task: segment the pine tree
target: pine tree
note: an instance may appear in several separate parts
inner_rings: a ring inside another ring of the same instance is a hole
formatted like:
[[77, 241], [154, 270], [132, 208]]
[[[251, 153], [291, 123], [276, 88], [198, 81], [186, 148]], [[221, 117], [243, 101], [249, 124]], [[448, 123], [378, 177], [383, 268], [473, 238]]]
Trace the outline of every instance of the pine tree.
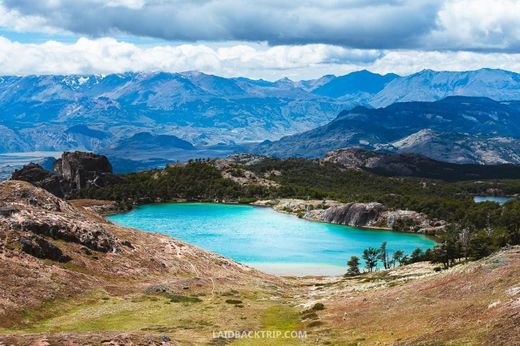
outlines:
[[348, 262], [347, 263], [348, 269], [347, 274], [350, 275], [359, 275], [360, 273], [359, 264], [360, 266], [360, 259], [356, 256], [352, 256]]
[[379, 256], [379, 250], [371, 247], [364, 250], [363, 253], [362, 257], [365, 262], [365, 266], [371, 273], [373, 270], [377, 265], [378, 260]]

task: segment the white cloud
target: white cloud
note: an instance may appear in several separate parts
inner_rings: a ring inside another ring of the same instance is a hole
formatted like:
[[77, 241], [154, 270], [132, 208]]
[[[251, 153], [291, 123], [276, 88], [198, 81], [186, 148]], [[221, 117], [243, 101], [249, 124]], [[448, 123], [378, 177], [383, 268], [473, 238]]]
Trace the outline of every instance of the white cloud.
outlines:
[[460, 49], [470, 47], [476, 50], [510, 50], [520, 52], [520, 0], [448, 0], [438, 13], [438, 28], [432, 32], [426, 42], [425, 47]]
[[332, 65], [340, 63], [362, 63], [375, 60], [380, 56], [380, 52], [372, 50], [353, 50], [335, 46], [323, 45], [284, 46], [269, 47], [264, 45], [251, 46], [244, 44], [238, 44], [233, 46], [213, 48], [202, 44], [163, 45], [144, 47], [110, 38], [92, 39], [82, 38], [71, 44], [50, 41], [40, 44], [23, 44], [0, 37], [0, 74], [14, 74], [18, 75], [35, 74], [67, 74], [98, 73], [104, 74], [131, 71], [168, 71], [173, 72], [195, 70], [227, 76], [247, 75], [251, 77], [276, 79], [286, 75], [286, 71], [306, 69], [307, 73], [316, 74], [315, 67], [321, 65]]
[[39, 44], [27, 44], [15, 42], [0, 36], [0, 75], [53, 74], [87, 74], [92, 73], [105, 74], [132, 71], [163, 71], [176, 72], [194, 70], [224, 76], [242, 76], [272, 80], [288, 77], [294, 80], [316, 78], [326, 74], [344, 74], [355, 70], [366, 69], [381, 73], [394, 72], [401, 74], [409, 74], [426, 68], [440, 70], [463, 70], [490, 67], [507, 69], [520, 72], [520, 54], [434, 51], [426, 52], [411, 50], [393, 50], [389, 51], [352, 49], [330, 45], [318, 44], [294, 46], [279, 46], [271, 47], [265, 44], [238, 43], [231, 45], [216, 45], [194, 44], [141, 46], [108, 38], [93, 39], [81, 38], [73, 43], [65, 43], [50, 41]]
[[113, 7], [125, 7], [133, 9], [139, 9], [143, 7], [145, 3], [145, 0], [94, 0], [102, 4], [106, 4], [106, 6]]
[[458, 51], [389, 51], [384, 54], [383, 57], [371, 65], [371, 70], [382, 73], [394, 72], [403, 75], [410, 74], [425, 69], [429, 69], [441, 71], [457, 71], [474, 70], [482, 68], [497, 68], [516, 72], [520, 72], [520, 54], [496, 53], [489, 53]]

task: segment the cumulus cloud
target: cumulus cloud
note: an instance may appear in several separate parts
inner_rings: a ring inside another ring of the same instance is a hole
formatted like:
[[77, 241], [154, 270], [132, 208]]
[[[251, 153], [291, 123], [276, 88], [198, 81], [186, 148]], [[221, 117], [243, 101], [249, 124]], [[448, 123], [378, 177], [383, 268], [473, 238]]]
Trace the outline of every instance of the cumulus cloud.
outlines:
[[247, 75], [253, 77], [277, 78], [286, 75], [285, 71], [304, 69], [312, 69], [317, 66], [359, 64], [370, 63], [381, 57], [382, 52], [375, 50], [362, 50], [319, 44], [296, 46], [281, 46], [271, 47], [264, 45], [251, 46], [244, 44], [222, 47], [212, 47], [202, 44], [161, 45], [145, 47], [109, 38], [92, 39], [82, 38], [71, 44], [53, 41], [49, 41], [41, 44], [27, 44], [15, 42], [0, 36], [0, 74], [14, 74], [18, 75], [37, 74], [76, 74], [99, 73], [103, 74], [133, 71], [165, 71], [174, 72], [195, 70], [227, 76]]
[[365, 0], [311, 0], [289, 1], [267, 0], [219, 0], [172, 1], [154, 0], [0, 0], [1, 6], [7, 11], [18, 14], [20, 22], [27, 18], [37, 19], [41, 25], [86, 36], [97, 37], [124, 33], [137, 36], [186, 41], [225, 41], [230, 40], [264, 42], [271, 44], [330, 44], [353, 48], [370, 49], [467, 50], [514, 51], [520, 50], [520, 21], [516, 18], [520, 12], [520, 0], [391, 0], [387, 1]]
[[509, 51], [520, 52], [520, 1], [516, 0], [452, 0], [446, 2], [438, 14], [438, 27], [431, 32], [424, 47], [443, 48], [455, 50], [470, 47], [475, 50], [494, 51]]
[[59, 29], [46, 25], [46, 20], [40, 16], [26, 15], [22, 15], [18, 10], [11, 9], [4, 7], [0, 0], [0, 27], [10, 29], [16, 31], [25, 31], [36, 30], [44, 32], [55, 32]]
[[141, 46], [108, 38], [93, 39], [81, 38], [73, 43], [66, 43], [51, 41], [39, 44], [18, 43], [0, 36], [0, 75], [57, 74], [106, 74], [133, 71], [163, 71], [176, 72], [192, 70], [229, 77], [242, 76], [272, 80], [288, 77], [294, 80], [316, 78], [326, 74], [344, 74], [355, 70], [366, 69], [381, 73], [394, 72], [405, 75], [427, 68], [439, 70], [461, 70], [491, 67], [508, 69], [520, 72], [520, 54], [465, 52], [458, 52], [401, 50], [397, 51], [357, 49], [321, 44], [313, 44], [294, 46], [281, 45], [272, 47], [262, 44], [239, 43], [232, 45], [214, 47], [204, 44], [192, 44]]

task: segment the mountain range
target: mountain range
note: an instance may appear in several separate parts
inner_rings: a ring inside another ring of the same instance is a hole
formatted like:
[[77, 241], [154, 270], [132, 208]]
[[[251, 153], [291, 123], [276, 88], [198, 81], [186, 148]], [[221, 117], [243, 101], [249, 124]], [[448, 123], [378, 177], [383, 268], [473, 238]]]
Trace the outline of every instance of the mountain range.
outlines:
[[116, 162], [116, 171], [126, 171], [136, 167], [153, 167], [168, 161], [183, 161], [198, 157], [220, 157], [236, 152], [251, 152], [283, 157], [291, 156], [322, 157], [331, 150], [348, 147], [359, 147], [371, 150], [401, 153], [416, 153], [441, 161], [484, 164], [520, 163], [520, 118], [520, 74], [502, 70], [482, 69], [462, 72], [438, 72], [426, 70], [404, 77], [393, 74], [380, 75], [367, 71], [358, 71], [339, 77], [328, 75], [314, 80], [292, 81], [286, 78], [274, 82], [241, 78], [225, 78], [196, 72], [174, 73], [130, 73], [106, 75], [93, 75], [0, 77], [0, 152], [83, 150], [101, 152]]
[[313, 84], [283, 80], [272, 82], [242, 78], [225, 78], [193, 72], [181, 73], [128, 73], [103, 76], [96, 75], [0, 77], [0, 107], [2, 111], [0, 123], [0, 151], [62, 150], [69, 149], [99, 150], [114, 146], [119, 141], [145, 131], [155, 135], [174, 135], [197, 145], [257, 141], [267, 139], [276, 139], [288, 133], [295, 133], [307, 130], [330, 120], [341, 110], [349, 106], [349, 102], [315, 94], [308, 90]]
[[437, 160], [458, 163], [496, 164], [507, 163], [520, 163], [520, 102], [510, 101], [496, 101], [482, 97], [471, 97], [454, 96], [433, 102], [410, 102], [396, 103], [384, 108], [374, 109], [361, 106], [342, 112], [332, 121], [325, 125], [303, 133], [284, 137], [276, 142], [265, 141], [252, 150], [257, 153], [282, 157], [296, 156], [301, 157], [322, 157], [328, 152], [339, 148], [358, 147], [367, 149], [403, 153], [417, 153]]
[[108, 151], [121, 146], [126, 140], [139, 133], [174, 136], [197, 147], [276, 140], [284, 136], [304, 132], [326, 124], [332, 120], [339, 112], [361, 106], [377, 108], [404, 101], [434, 101], [453, 95], [488, 97], [496, 101], [520, 100], [520, 75], [509, 71], [484, 69], [470, 72], [438, 72], [426, 70], [404, 77], [393, 74], [381, 75], [365, 71], [358, 71], [339, 77], [328, 75], [315, 80], [293, 81], [286, 78], [274, 82], [241, 78], [226, 78], [195, 72], [173, 73], [131, 73], [104, 75], [0, 76], [0, 152], [12, 152], [42, 150], [81, 150]]

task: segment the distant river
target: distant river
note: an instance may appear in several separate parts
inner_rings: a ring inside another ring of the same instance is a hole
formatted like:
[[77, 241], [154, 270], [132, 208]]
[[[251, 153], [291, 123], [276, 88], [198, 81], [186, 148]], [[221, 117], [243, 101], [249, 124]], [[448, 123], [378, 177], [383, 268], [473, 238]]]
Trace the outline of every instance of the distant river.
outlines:
[[499, 204], [503, 204], [511, 200], [513, 200], [513, 198], [509, 197], [505, 197], [485, 196], [475, 196], [474, 199], [475, 202], [478, 203], [489, 201], [498, 203]]
[[347, 260], [353, 255], [360, 257], [363, 250], [369, 247], [378, 247], [383, 241], [387, 241], [389, 250], [404, 250], [408, 255], [417, 247], [425, 249], [435, 246], [434, 241], [422, 235], [375, 230], [366, 230], [343, 226], [307, 221], [291, 215], [282, 214], [271, 209], [244, 205], [233, 205], [194, 203], [179, 203], [177, 204], [159, 204], [145, 205], [129, 212], [108, 217], [114, 223], [147, 231], [162, 233], [190, 243], [267, 272], [284, 275], [302, 275], [313, 274], [336, 275], [345, 273]]

